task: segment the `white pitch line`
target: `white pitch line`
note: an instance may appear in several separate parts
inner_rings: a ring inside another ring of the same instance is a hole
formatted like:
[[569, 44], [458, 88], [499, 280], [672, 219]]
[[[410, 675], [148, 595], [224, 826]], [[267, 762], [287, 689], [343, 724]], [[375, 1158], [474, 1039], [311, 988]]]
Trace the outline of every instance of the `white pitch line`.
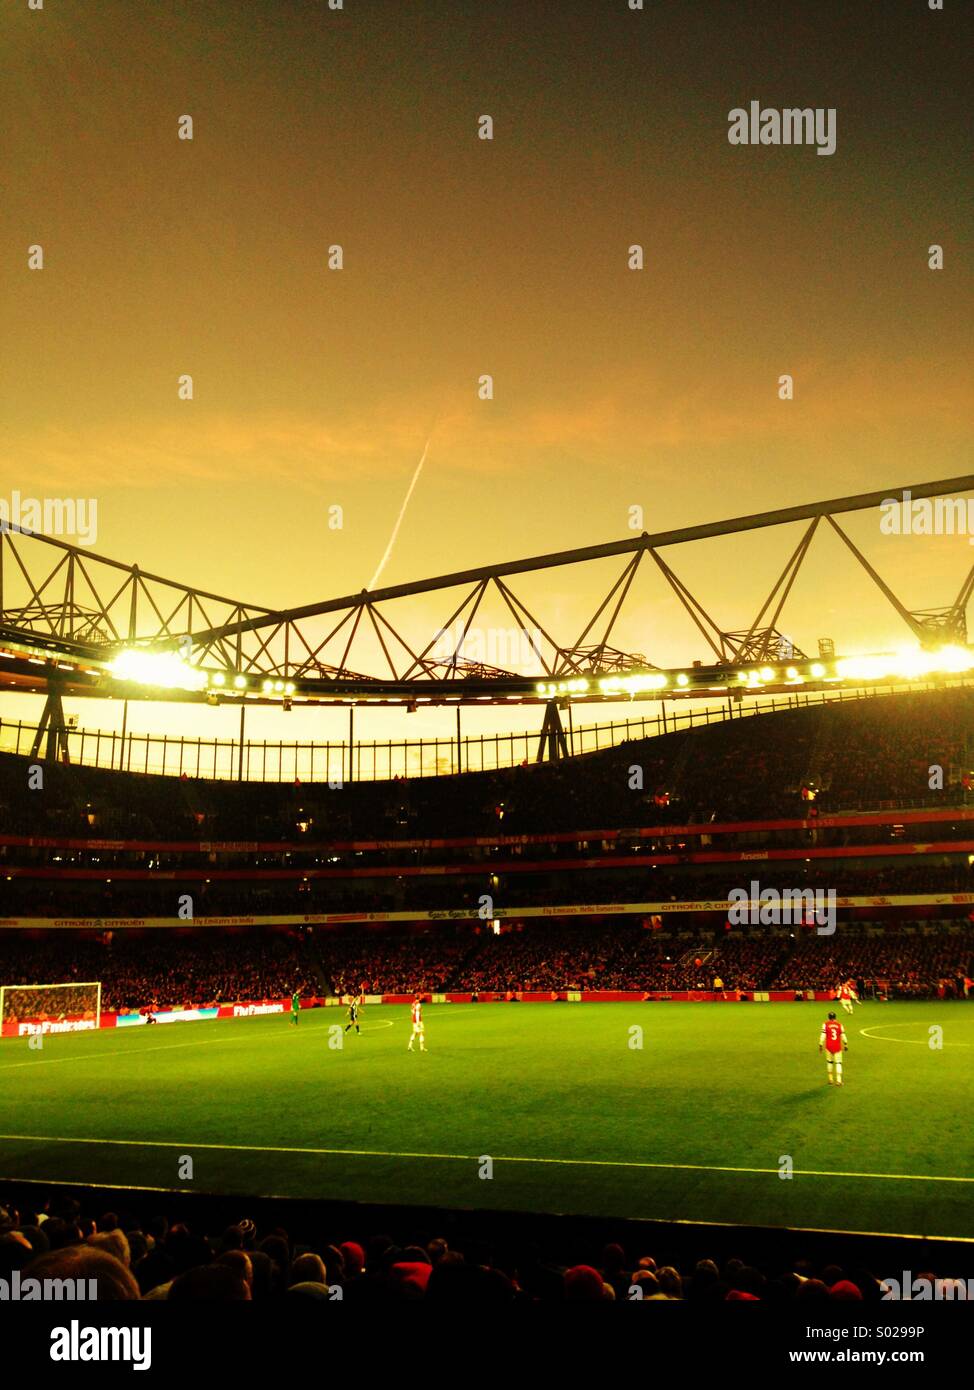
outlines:
[[[448, 1161], [479, 1162], [482, 1156], [405, 1151], [379, 1151], [290, 1146], [235, 1145], [184, 1141], [138, 1141], [92, 1138], [0, 1134], [0, 1142], [24, 1142], [131, 1147], [176, 1148], [217, 1151], [411, 1159], [432, 1159]], [[778, 1167], [765, 1168], [628, 1161], [571, 1159], [501, 1155], [491, 1155], [495, 1163], [510, 1163], [648, 1170], [738, 1173], [779, 1176]], [[795, 1175], [806, 1176], [879, 1180], [957, 1183], [964, 1184], [974, 1183], [974, 1177], [873, 1173], [820, 1170], [794, 1170]]]
[[23, 1067], [34, 1067], [98, 1059], [116, 1056], [136, 1057], [152, 1052], [176, 1050], [182, 1048], [216, 1044], [227, 1044], [253, 1040], [238, 1038], [221, 1038], [201, 1039], [190, 1042], [176, 1043], [137, 1049], [116, 1049], [94, 1054], [87, 1054], [58, 1058], [39, 1058], [21, 1062], [0, 1064], [0, 1077], [7, 1071]]
[[[815, 1234], [836, 1236], [863, 1235], [908, 1241], [949, 1240], [953, 1242], [974, 1245], [974, 1238], [958, 1236], [940, 1236], [920, 1233], [883, 1232], [826, 1228], [809, 1228], [793, 1226], [786, 1228], [795, 1234]], [[98, 1182], [98, 1189], [128, 1192], [134, 1191], [173, 1194], [186, 1192], [186, 1187], [177, 1188]], [[26, 1177], [11, 1179], [19, 1185], [52, 1187], [56, 1186], [76, 1188], [80, 1185], [73, 1180]], [[725, 1227], [739, 1232], [740, 1228], [737, 1223], [722, 1221], [712, 1221], [684, 1218], [673, 1218], [668, 1224], [691, 1227]], [[268, 1192], [259, 1195], [274, 1200], [291, 1200], [291, 1194]], [[225, 1195], [208, 1193], [204, 1195]], [[780, 1230], [784, 1228], [777, 1227], [771, 1229]]]
[[[95, 1054], [85, 1054], [56, 1058], [37, 1058], [22, 1062], [0, 1063], [0, 1078], [6, 1071], [19, 1068], [68, 1063], [118, 1056], [138, 1057], [152, 1052], [176, 1050], [182, 1048], [219, 1044], [228, 1044], [257, 1041], [255, 1037], [228, 1037], [197, 1039], [191, 1041], [170, 1043], [152, 1047], [115, 1049]], [[389, 1027], [393, 1026], [394, 1020], [379, 1020], [372, 1025], [363, 1025], [363, 1028], [375, 1029], [381, 1026]], [[140, 1031], [148, 1025], [136, 1025]], [[297, 1035], [307, 1037], [307, 1033]], [[265, 1037], [274, 1036], [268, 1033]]]
[[[941, 1026], [943, 1025], [920, 1024], [910, 1021], [911, 1022], [891, 1023], [884, 1025], [873, 1025], [869, 1028], [859, 1030], [860, 1035], [867, 1037], [871, 1040], [875, 1040], [929, 1047], [929, 1039], [901, 1039], [876, 1036], [874, 1030], [880, 1028], [899, 1028], [908, 1026], [921, 1027]], [[941, 1046], [974, 1046], [974, 1044], [967, 1042], [945, 1042]]]
[[[86, 1060], [97, 1060], [103, 1057], [142, 1055], [146, 1053], [220, 1043], [225, 1044], [255, 1041], [247, 1037], [234, 1037], [232, 1038], [210, 1038], [136, 1049], [116, 1049], [94, 1054], [81, 1054], [73, 1056], [57, 1058], [38, 1058], [22, 1062], [0, 1062], [0, 1077], [7, 1071], [23, 1067], [36, 1067], [42, 1065], [61, 1064]], [[391, 1027], [395, 1025], [396, 1020], [377, 1020], [375, 1024], [363, 1025], [363, 1030], [374, 1030], [380, 1026]], [[437, 1024], [450, 1015], [443, 1014], [442, 1018], [437, 1015]], [[148, 1025], [136, 1025], [138, 1032]], [[240, 1020], [231, 1020], [238, 1022], [251, 1022], [251, 1020]], [[465, 1016], [461, 1014], [454, 1014], [457, 1018]], [[164, 1027], [181, 1025], [156, 1025]]]

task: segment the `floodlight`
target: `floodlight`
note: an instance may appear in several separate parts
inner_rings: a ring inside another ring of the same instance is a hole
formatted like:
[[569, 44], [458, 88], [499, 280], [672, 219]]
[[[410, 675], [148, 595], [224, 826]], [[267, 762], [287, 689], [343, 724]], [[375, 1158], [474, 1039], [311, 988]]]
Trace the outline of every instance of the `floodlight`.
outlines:
[[144, 685], [170, 689], [175, 688], [196, 691], [203, 689], [207, 682], [206, 673], [184, 662], [175, 652], [159, 652], [133, 648], [122, 650], [108, 668], [117, 679]]

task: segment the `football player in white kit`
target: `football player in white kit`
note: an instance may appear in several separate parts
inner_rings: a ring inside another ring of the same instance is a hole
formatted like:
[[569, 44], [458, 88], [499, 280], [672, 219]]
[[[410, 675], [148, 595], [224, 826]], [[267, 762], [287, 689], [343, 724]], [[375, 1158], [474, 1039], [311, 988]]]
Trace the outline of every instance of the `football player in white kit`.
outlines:
[[407, 1050], [413, 1051], [413, 1042], [418, 1036], [419, 1042], [419, 1048], [421, 1052], [426, 1051], [424, 1027], [422, 1016], [422, 1005], [421, 996], [416, 995], [411, 1009], [412, 1025], [412, 1030]]

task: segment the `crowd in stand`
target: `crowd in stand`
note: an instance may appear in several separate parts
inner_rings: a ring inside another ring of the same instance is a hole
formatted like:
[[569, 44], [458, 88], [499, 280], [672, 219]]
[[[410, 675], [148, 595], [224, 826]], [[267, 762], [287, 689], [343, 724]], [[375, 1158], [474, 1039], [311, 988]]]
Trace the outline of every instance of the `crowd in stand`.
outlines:
[[[420, 932], [233, 932], [116, 932], [96, 940], [50, 934], [28, 938], [16, 931], [0, 934], [0, 982], [19, 985], [101, 981], [103, 1009], [167, 1008], [288, 998], [295, 990], [307, 997], [340, 994], [478, 993], [574, 990], [631, 991], [710, 990], [718, 977], [727, 991], [775, 989], [826, 990], [847, 977], [862, 981], [865, 989], [889, 989], [895, 998], [936, 994], [944, 980], [949, 994], [962, 993], [962, 981], [972, 973], [974, 928], [959, 926], [921, 931], [889, 926], [883, 931], [848, 928], [831, 937], [798, 927], [795, 933], [752, 930], [747, 935], [689, 932], [671, 935], [648, 928], [638, 919], [605, 921], [555, 920], [505, 926], [498, 935], [489, 928], [440, 924]], [[10, 994], [5, 1013], [39, 1006], [35, 996]], [[71, 1012], [70, 995], [51, 995], [44, 1012]], [[92, 1008], [90, 990], [84, 1008]]]
[[[974, 687], [841, 702], [730, 720], [689, 731], [623, 743], [615, 748], [570, 759], [491, 772], [343, 786], [255, 784], [169, 778], [49, 765], [43, 791], [28, 790], [24, 758], [0, 755], [0, 827], [16, 827], [21, 834], [202, 841], [293, 841], [299, 832], [311, 843], [353, 838], [405, 839], [443, 835], [483, 835], [499, 829], [512, 834], [667, 823], [677, 824], [804, 815], [813, 807], [821, 812], [886, 803], [903, 807], [969, 799], [974, 757], [970, 732], [974, 724]], [[943, 790], [931, 789], [931, 769], [942, 768]]]
[[432, 993], [447, 990], [462, 969], [462, 962], [468, 948], [451, 934], [440, 938], [424, 934], [414, 938], [397, 939], [393, 937], [371, 942], [361, 938], [319, 937], [319, 953], [325, 977], [336, 994], [341, 995], [363, 992], [369, 994], [390, 993], [395, 994]]
[[329, 913], [467, 910], [475, 917], [484, 892], [505, 908], [533, 905], [563, 906], [587, 903], [726, 901], [733, 890], [747, 889], [755, 877], [763, 887], [833, 891], [838, 898], [974, 892], [974, 870], [964, 855], [929, 855], [919, 862], [915, 856], [877, 868], [875, 858], [851, 865], [849, 860], [804, 859], [697, 866], [583, 867], [560, 866], [557, 862], [533, 872], [493, 871], [489, 861], [465, 874], [420, 873], [415, 875], [268, 881], [250, 879], [202, 881], [202, 870], [182, 881], [170, 872], [159, 882], [0, 879], [0, 916], [121, 919], [176, 918], [187, 895], [192, 899], [194, 917], [300, 916]]
[[[475, 1238], [446, 1238], [418, 1230], [375, 1236], [340, 1230], [319, 1235], [276, 1225], [263, 1231], [250, 1219], [211, 1233], [161, 1212], [146, 1220], [109, 1211], [94, 1216], [71, 1197], [52, 1197], [31, 1208], [0, 1205], [0, 1279], [9, 1282], [16, 1270], [21, 1278], [95, 1280], [98, 1301], [261, 1302], [347, 1301], [374, 1304], [420, 1301], [476, 1306], [509, 1304], [620, 1301], [686, 1301], [697, 1304], [760, 1300], [778, 1304], [846, 1302], [875, 1304], [884, 1298], [883, 1277], [860, 1267], [844, 1268], [835, 1262], [818, 1267], [803, 1259], [782, 1267], [761, 1268], [743, 1259], [695, 1258], [682, 1268], [645, 1250], [646, 1242], [631, 1250], [614, 1241], [592, 1252], [582, 1247], [575, 1262], [563, 1259], [525, 1239], [496, 1249]], [[916, 1275], [937, 1284], [937, 1273]]]
[[[0, 939], [0, 982], [11, 984], [70, 984], [73, 980], [102, 983], [102, 1010], [201, 1007], [220, 1002], [287, 998], [295, 989], [309, 995], [321, 992], [313, 961], [301, 941], [283, 933], [190, 933], [168, 930], [141, 934], [107, 933], [98, 940], [65, 939], [60, 933], [26, 939], [21, 932], [5, 932]], [[53, 993], [46, 998], [47, 1012], [70, 1012], [69, 996]], [[24, 1009], [30, 1003], [28, 995], [8, 999], [7, 1013], [15, 1006]], [[91, 1008], [91, 995], [85, 993], [86, 1008]]]
[[[919, 786], [929, 787], [932, 768], [942, 769], [945, 786], [952, 776], [955, 783], [974, 772], [969, 764], [972, 752], [971, 731], [974, 726], [969, 698], [954, 706], [950, 696], [938, 696], [930, 707], [925, 704], [923, 695], [911, 698], [911, 708], [901, 708], [895, 700], [888, 705], [882, 698], [872, 702], [868, 720], [857, 719], [851, 706], [839, 707], [841, 718], [825, 728], [822, 752], [822, 782], [826, 798], [840, 805], [861, 796], [864, 789], [872, 789], [873, 800], [899, 803]], [[929, 724], [923, 714], [927, 710], [949, 716], [938, 726]], [[954, 707], [963, 716], [957, 723], [948, 715]]]
[[[633, 854], [634, 845], [592, 842], [502, 847], [496, 854], [541, 866], [527, 873], [505, 868], [491, 849], [464, 850], [478, 866], [459, 874], [398, 871], [427, 864], [419, 849], [395, 850], [403, 862], [381, 865], [360, 850], [331, 855], [328, 838], [357, 836], [394, 841], [422, 836], [511, 835], [805, 815], [839, 806], [930, 803], [930, 769], [943, 769], [945, 805], [960, 806], [969, 796], [974, 687], [853, 701], [738, 719], [555, 763], [418, 781], [306, 787], [178, 780], [48, 764], [43, 789], [29, 791], [22, 759], [0, 754], [0, 834], [149, 837], [203, 843], [183, 884], [178, 868], [143, 850], [156, 881], [130, 880], [111, 871], [113, 847], [85, 849], [87, 879], [18, 876], [12, 869], [68, 868], [64, 849], [0, 845], [0, 916], [121, 918], [174, 917], [190, 892], [193, 916], [301, 917], [324, 913], [466, 911], [471, 917], [398, 938], [390, 934], [314, 935], [105, 931], [101, 940], [0, 934], [0, 984], [101, 980], [105, 1009], [270, 998], [364, 987], [368, 992], [513, 991], [537, 989], [697, 989], [719, 974], [730, 988], [821, 988], [837, 970], [865, 978], [894, 975], [903, 994], [935, 989], [939, 978], [970, 971], [968, 938], [898, 937], [881, 945], [844, 930], [830, 960], [819, 939], [797, 944], [769, 933], [715, 941], [710, 926], [688, 921], [683, 937], [644, 931], [637, 920], [548, 921], [511, 930], [511, 913], [525, 906], [723, 900], [758, 877], [761, 888], [833, 890], [840, 898], [971, 891], [974, 875], [965, 855], [932, 853], [899, 861], [800, 858], [756, 863], [572, 868], [571, 857]], [[377, 868], [376, 876], [320, 878], [302, 873], [286, 848], [268, 856], [241, 846], [244, 871], [265, 877], [221, 879], [211, 841], [252, 839], [289, 845], [300, 834], [332, 870]], [[473, 927], [485, 895], [506, 911], [501, 934]], [[804, 847], [814, 830], [798, 830], [789, 844]], [[298, 878], [267, 877], [281, 867], [295, 868]], [[664, 910], [668, 932], [682, 917]]]
[[594, 931], [590, 926], [567, 923], [479, 938], [479, 944], [463, 963], [462, 976], [468, 988], [475, 991], [530, 991], [560, 989], [617, 991], [634, 990], [710, 990], [714, 977], [726, 978], [729, 988], [751, 989], [760, 987], [762, 978], [787, 949], [784, 942], [765, 939], [722, 941], [716, 947], [711, 940], [658, 939], [651, 931], [608, 925]]
[[802, 941], [780, 967], [773, 978], [773, 988], [826, 989], [840, 978], [851, 978], [862, 983], [863, 988], [889, 989], [896, 997], [925, 996], [943, 987], [946, 994], [964, 994], [964, 978], [970, 977], [972, 969], [972, 936], [968, 933], [939, 937], [897, 937], [885, 940], [874, 937], [845, 937], [839, 947]]

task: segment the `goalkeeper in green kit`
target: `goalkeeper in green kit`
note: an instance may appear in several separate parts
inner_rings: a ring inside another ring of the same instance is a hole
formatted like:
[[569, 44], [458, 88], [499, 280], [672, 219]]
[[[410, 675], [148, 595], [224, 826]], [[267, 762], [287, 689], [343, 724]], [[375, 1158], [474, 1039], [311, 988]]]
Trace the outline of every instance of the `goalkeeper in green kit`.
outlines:
[[292, 994], [291, 1003], [291, 1023], [296, 1026], [299, 1022], [300, 1004], [300, 996], [298, 990]]

